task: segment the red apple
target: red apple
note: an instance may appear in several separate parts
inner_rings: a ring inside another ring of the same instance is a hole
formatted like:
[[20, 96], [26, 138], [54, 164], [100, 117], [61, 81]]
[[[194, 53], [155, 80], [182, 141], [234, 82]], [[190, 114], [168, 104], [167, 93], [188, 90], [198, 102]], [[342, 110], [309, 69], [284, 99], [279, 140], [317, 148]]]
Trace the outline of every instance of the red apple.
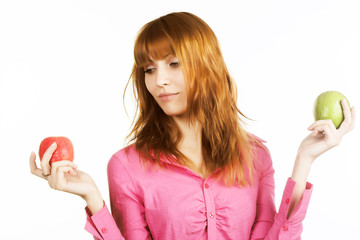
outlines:
[[71, 142], [68, 138], [64, 137], [48, 137], [43, 140], [42, 141], [39, 148], [39, 156], [41, 161], [42, 159], [44, 154], [47, 149], [56, 141], [57, 147], [52, 156], [50, 160], [50, 165], [54, 162], [64, 160], [68, 160], [73, 161], [74, 159], [74, 153], [73, 146]]

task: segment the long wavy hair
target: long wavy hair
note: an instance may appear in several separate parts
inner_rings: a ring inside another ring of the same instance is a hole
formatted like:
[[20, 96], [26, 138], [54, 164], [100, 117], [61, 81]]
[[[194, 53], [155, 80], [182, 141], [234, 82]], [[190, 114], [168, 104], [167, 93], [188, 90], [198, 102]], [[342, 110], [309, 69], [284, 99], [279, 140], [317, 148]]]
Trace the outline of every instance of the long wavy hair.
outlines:
[[186, 12], [179, 12], [166, 15], [147, 23], [139, 32], [135, 41], [134, 52], [135, 61], [128, 84], [132, 78], [133, 89], [137, 104], [137, 114], [134, 119], [131, 131], [127, 138], [130, 142], [134, 142], [136, 148], [146, 162], [151, 162], [164, 167], [164, 162], [160, 159], [165, 156], [169, 161], [192, 168], [192, 161], [179, 151], [177, 147], [182, 138], [182, 134], [172, 118], [164, 113], [147, 89], [145, 83], [144, 67], [152, 59], [157, 60], [162, 59], [170, 53], [177, 57], [183, 72], [187, 89], [187, 118], [189, 122], [196, 122], [200, 123], [202, 134], [202, 152], [205, 165], [208, 170], [224, 180], [227, 185], [231, 185], [237, 183], [242, 186], [246, 186], [252, 183], [254, 166], [252, 147], [256, 139], [246, 132], [243, 127], [244, 122], [241, 118], [245, 117], [237, 107], [237, 91], [235, 83], [231, 77], [225, 64], [217, 38], [209, 26], [201, 18]]

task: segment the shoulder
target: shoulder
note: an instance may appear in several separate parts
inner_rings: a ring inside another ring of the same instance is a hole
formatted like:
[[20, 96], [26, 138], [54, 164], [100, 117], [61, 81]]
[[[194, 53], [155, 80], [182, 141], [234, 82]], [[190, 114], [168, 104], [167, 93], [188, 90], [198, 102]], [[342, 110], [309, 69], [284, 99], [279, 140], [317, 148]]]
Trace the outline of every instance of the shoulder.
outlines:
[[254, 159], [255, 164], [257, 169], [263, 172], [265, 169], [272, 168], [272, 160], [271, 156], [270, 151], [266, 145], [266, 141], [253, 134], [250, 134], [250, 142]]
[[126, 160], [128, 160], [139, 159], [139, 155], [138, 152], [137, 152], [134, 144], [132, 144], [128, 146], [121, 149], [115, 153], [113, 155], [111, 159], [110, 158], [110, 162], [111, 164], [114, 160], [115, 162], [117, 161], [112, 159], [117, 159], [125, 161]]
[[117, 170], [125, 168], [125, 169], [129, 169], [131, 167], [135, 167], [140, 164], [140, 157], [138, 153], [135, 148], [135, 144], [133, 144], [121, 149], [120, 150], [113, 154], [108, 163], [108, 173], [110, 173]]
[[267, 142], [261, 138], [253, 134], [249, 134], [249, 139], [250, 145], [255, 156], [260, 157], [262, 157], [270, 155], [270, 152], [266, 145]]

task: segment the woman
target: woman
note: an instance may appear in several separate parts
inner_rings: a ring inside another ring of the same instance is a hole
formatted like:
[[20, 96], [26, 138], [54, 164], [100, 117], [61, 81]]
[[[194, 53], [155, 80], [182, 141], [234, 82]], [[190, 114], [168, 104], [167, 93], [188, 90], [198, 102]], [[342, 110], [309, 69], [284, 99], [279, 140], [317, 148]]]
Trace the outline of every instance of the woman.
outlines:
[[340, 143], [341, 138], [354, 127], [355, 110], [350, 108], [342, 101], [345, 119], [340, 128], [336, 129], [330, 120], [317, 121], [309, 127], [311, 134], [303, 140], [299, 148], [291, 177], [287, 181], [278, 213], [274, 204], [274, 172], [270, 155], [262, 140], [246, 132], [242, 126], [241, 113], [237, 107], [236, 87], [226, 68], [217, 39], [208, 25], [198, 17], [189, 13], [172, 13], [154, 20], [143, 27], [137, 37], [134, 49], [135, 62], [131, 76], [138, 105], [138, 115], [130, 135], [131, 144], [113, 155], [108, 164], [108, 174], [111, 214], [92, 178], [78, 169], [76, 165], [66, 160], [49, 165], [49, 160], [56, 147], [55, 143], [46, 151], [39, 169], [35, 163], [35, 154], [31, 153], [30, 164], [32, 173], [47, 180], [52, 188], [81, 196], [86, 202], [87, 223], [85, 228], [97, 239], [282, 239], [300, 239], [302, 224], [312, 190], [312, 185], [306, 181], [311, 165], [318, 156]]

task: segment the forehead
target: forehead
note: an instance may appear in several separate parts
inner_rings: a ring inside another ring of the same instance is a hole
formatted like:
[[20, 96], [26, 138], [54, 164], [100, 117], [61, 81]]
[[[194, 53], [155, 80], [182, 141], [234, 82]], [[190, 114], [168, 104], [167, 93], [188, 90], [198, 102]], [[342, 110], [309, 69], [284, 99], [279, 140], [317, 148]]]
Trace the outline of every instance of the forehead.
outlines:
[[140, 33], [135, 43], [134, 49], [134, 53], [135, 61], [136, 65], [141, 67], [153, 61], [154, 60], [158, 60], [163, 59], [170, 55], [176, 55], [174, 49], [173, 45], [172, 40], [162, 25], [158, 23], [153, 24], [145, 27]]
[[172, 54], [168, 54], [163, 57], [161, 58], [155, 58], [155, 59], [150, 56], [149, 61], [147, 64], [144, 65], [155, 63], [161, 61], [168, 61], [172, 60], [171, 61], [175, 58], [176, 58], [176, 56]]

